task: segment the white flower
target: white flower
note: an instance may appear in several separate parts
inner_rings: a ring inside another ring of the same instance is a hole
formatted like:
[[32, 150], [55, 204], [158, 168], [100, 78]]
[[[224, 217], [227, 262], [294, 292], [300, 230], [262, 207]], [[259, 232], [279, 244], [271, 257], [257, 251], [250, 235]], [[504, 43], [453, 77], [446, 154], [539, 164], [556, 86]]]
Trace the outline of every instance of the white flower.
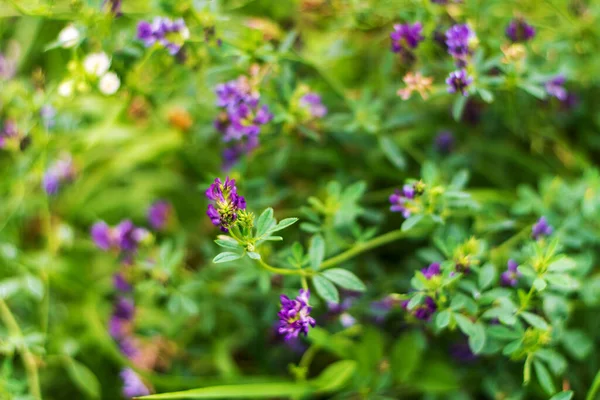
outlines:
[[89, 74], [94, 75], [99, 77], [105, 74], [108, 70], [110, 66], [111, 61], [105, 52], [98, 53], [94, 53], [90, 54], [84, 59], [83, 64], [85, 71]]
[[66, 80], [61, 83], [58, 87], [58, 94], [63, 97], [68, 97], [72, 95], [73, 93], [74, 85], [74, 81], [72, 80]]
[[99, 82], [98, 87], [101, 93], [107, 95], [111, 95], [115, 93], [119, 89], [120, 85], [120, 80], [116, 73], [112, 72], [108, 72], [102, 76]]
[[58, 40], [63, 48], [70, 48], [76, 45], [80, 38], [80, 34], [77, 28], [74, 25], [70, 24], [63, 28], [60, 32], [58, 36]]

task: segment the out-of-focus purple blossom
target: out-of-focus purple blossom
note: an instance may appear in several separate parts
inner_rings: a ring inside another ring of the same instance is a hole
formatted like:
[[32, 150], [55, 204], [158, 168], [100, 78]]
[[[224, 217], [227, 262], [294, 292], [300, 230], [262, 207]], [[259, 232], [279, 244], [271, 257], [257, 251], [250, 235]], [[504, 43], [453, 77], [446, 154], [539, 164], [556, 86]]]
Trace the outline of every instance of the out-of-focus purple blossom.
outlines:
[[148, 388], [137, 374], [136, 372], [129, 368], [126, 368], [121, 371], [120, 375], [123, 381], [123, 395], [127, 398], [131, 398], [141, 396], [149, 395], [150, 391]]
[[392, 28], [394, 29], [390, 36], [392, 42], [391, 47], [392, 51], [396, 53], [408, 53], [413, 49], [415, 49], [424, 38], [422, 34], [422, 25], [419, 21], [413, 24], [397, 24]]
[[121, 292], [129, 292], [132, 290], [132, 286], [130, 284], [125, 278], [122, 273], [118, 272], [120, 273], [115, 273], [113, 276], [113, 285], [115, 289]]
[[7, 141], [16, 138], [18, 135], [18, 131], [17, 126], [15, 122], [11, 120], [5, 120], [3, 124], [0, 124], [0, 149], [6, 147]]
[[67, 155], [56, 161], [46, 172], [42, 181], [42, 186], [48, 195], [53, 195], [57, 193], [61, 184], [67, 182], [71, 182], [75, 177], [75, 169], [70, 155]]
[[435, 263], [431, 263], [428, 267], [422, 269], [421, 271], [425, 277], [425, 278], [429, 280], [435, 276], [436, 276], [440, 275], [441, 271], [440, 266], [441, 268], [441, 264], [437, 262], [433, 262]]
[[155, 230], [159, 231], [165, 228], [171, 216], [172, 212], [172, 208], [171, 204], [164, 200], [160, 200], [153, 203], [150, 207], [147, 215], [150, 226]]
[[449, 54], [457, 60], [462, 67], [470, 54], [471, 56], [473, 42], [476, 40], [476, 36], [473, 30], [466, 24], [459, 24], [453, 26], [446, 31], [446, 43]]
[[152, 22], [144, 21], [139, 22], [137, 28], [137, 38], [143, 42], [146, 47], [152, 46], [156, 43], [168, 50], [171, 55], [177, 54], [181, 49], [186, 40], [189, 38], [189, 31], [183, 19], [172, 20], [166, 17], [156, 17]]
[[470, 363], [474, 361], [478, 358], [471, 350], [469, 345], [467, 341], [463, 339], [463, 341], [452, 344], [450, 348], [450, 353], [452, 357], [456, 360], [461, 363]]
[[230, 180], [228, 176], [224, 183], [217, 177], [205, 192], [207, 198], [213, 202], [213, 204], [209, 204], [207, 214], [214, 226], [219, 226], [223, 232], [228, 232], [229, 228], [234, 224], [237, 219], [239, 210], [245, 210], [246, 204], [244, 197], [237, 194], [237, 189], [235, 185], [235, 180]]
[[48, 130], [54, 127], [55, 124], [56, 110], [52, 105], [48, 104], [41, 107], [40, 112], [40, 116], [45, 127]]
[[511, 259], [507, 264], [507, 270], [501, 274], [501, 281], [502, 285], [506, 286], [510, 286], [514, 287], [518, 284], [518, 280], [522, 273], [518, 269], [518, 263]]
[[257, 136], [252, 136], [240, 141], [230, 142], [228, 147], [223, 151], [223, 170], [227, 171], [233, 167], [242, 156], [251, 153], [259, 144]]
[[437, 150], [441, 153], [445, 153], [446, 154], [451, 152], [454, 146], [455, 139], [451, 131], [442, 131], [438, 133], [435, 139], [435, 146]]
[[464, 96], [468, 96], [469, 92], [468, 89], [470, 85], [473, 81], [473, 78], [468, 75], [465, 69], [461, 69], [456, 71], [451, 72], [446, 80], [446, 84], [448, 85], [448, 93], [460, 93]]
[[124, 297], [120, 297], [115, 304], [113, 312], [113, 315], [119, 318], [127, 320], [131, 320], [133, 318], [135, 311], [135, 307], [133, 301]]
[[302, 96], [299, 100], [299, 104], [303, 109], [307, 110], [312, 118], [320, 118], [324, 117], [327, 113], [327, 108], [323, 105], [321, 97], [318, 93], [310, 92]]
[[393, 308], [402, 306], [403, 301], [397, 298], [396, 299], [393, 295], [389, 295], [379, 301], [375, 301], [370, 304], [370, 309], [373, 314], [375, 318], [375, 322], [379, 324], [383, 323], [388, 314], [392, 311]]
[[356, 324], [356, 320], [353, 316], [348, 313], [345, 312], [340, 315], [339, 320], [341, 324], [344, 328], [348, 328], [355, 325]]
[[559, 100], [564, 101], [567, 99], [568, 93], [564, 86], [566, 79], [564, 75], [558, 75], [545, 83], [545, 87], [546, 91], [549, 96], [555, 97]]
[[536, 32], [534, 27], [530, 25], [522, 18], [514, 18], [509, 24], [506, 29], [506, 35], [511, 41], [516, 42], [524, 42], [529, 40], [533, 38]]
[[280, 295], [281, 305], [281, 309], [278, 314], [279, 320], [279, 334], [283, 335], [286, 341], [297, 337], [301, 333], [307, 336], [310, 327], [314, 327], [317, 323], [310, 315], [312, 307], [308, 306], [310, 294], [309, 290], [300, 289], [299, 294], [294, 300], [284, 295]]
[[396, 189], [394, 193], [388, 197], [391, 204], [390, 209], [393, 212], [398, 212], [402, 213], [403, 217], [406, 218], [410, 217], [411, 213], [410, 206], [410, 200], [414, 199], [415, 195], [415, 190], [413, 185], [407, 185], [404, 185], [402, 191]]
[[409, 300], [406, 300], [401, 303], [402, 307], [407, 311], [408, 311], [416, 318], [421, 320], [428, 321], [431, 317], [437, 310], [437, 306], [433, 298], [427, 296], [422, 304], [418, 305], [411, 310], [408, 309]]
[[536, 223], [532, 228], [532, 235], [533, 239], [538, 240], [553, 233], [553, 227], [548, 224], [546, 217], [542, 216]]
[[126, 336], [119, 340], [119, 348], [124, 355], [129, 359], [131, 359], [138, 355], [140, 351], [136, 339], [130, 336]]
[[137, 249], [139, 244], [151, 235], [146, 229], [137, 227], [129, 220], [124, 220], [116, 226], [112, 228], [103, 221], [99, 221], [92, 226], [90, 233], [93, 240], [97, 247], [105, 251], [112, 249], [116, 249], [126, 253], [134, 253]]

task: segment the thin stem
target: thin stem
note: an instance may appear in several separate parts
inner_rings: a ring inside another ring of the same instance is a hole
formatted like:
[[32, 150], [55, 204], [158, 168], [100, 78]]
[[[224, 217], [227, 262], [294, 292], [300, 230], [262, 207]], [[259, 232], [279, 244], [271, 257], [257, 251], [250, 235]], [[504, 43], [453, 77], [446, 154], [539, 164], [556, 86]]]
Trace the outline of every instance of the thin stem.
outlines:
[[368, 241], [356, 244], [355, 246], [346, 251], [323, 262], [320, 267], [320, 270], [331, 268], [368, 250], [381, 246], [399, 239], [405, 236], [405, 232], [399, 230], [395, 230], [379, 236]]
[[599, 370], [595, 377], [591, 387], [587, 394], [586, 399], [587, 400], [595, 400], [597, 392], [600, 390], [600, 370]]
[[282, 275], [300, 275], [303, 277], [309, 276], [313, 275], [313, 272], [308, 270], [301, 269], [295, 270], [285, 269], [273, 267], [270, 265], [266, 263], [261, 259], [258, 260], [258, 261], [262, 268], [263, 268], [271, 272]]
[[[41, 395], [38, 371], [37, 365], [34, 357], [24, 343], [20, 347], [21, 357], [25, 368], [31, 396], [37, 400], [41, 400]], [[22, 332], [14, 316], [5, 302], [0, 297], [0, 311], [1, 317], [9, 332], [13, 336], [19, 339], [23, 339]]]

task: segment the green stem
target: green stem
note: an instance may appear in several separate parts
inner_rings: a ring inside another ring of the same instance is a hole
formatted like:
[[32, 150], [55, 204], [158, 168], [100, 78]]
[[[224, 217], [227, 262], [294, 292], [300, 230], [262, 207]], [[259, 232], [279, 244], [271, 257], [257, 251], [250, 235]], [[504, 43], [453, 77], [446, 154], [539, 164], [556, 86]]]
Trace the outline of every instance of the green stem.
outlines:
[[595, 400], [597, 392], [600, 390], [600, 370], [599, 370], [595, 377], [591, 387], [587, 394], [586, 399], [587, 400]]
[[300, 275], [304, 278], [307, 276], [313, 275], [313, 272], [308, 270], [300, 269], [297, 270], [285, 269], [273, 267], [266, 263], [260, 258], [258, 261], [262, 268], [276, 274], [285, 275]]
[[[41, 400], [41, 395], [38, 371], [37, 365], [34, 357], [25, 344], [22, 344], [19, 349], [21, 354], [22, 360], [25, 368], [31, 396], [37, 400]], [[22, 332], [14, 316], [5, 302], [0, 297], [0, 311], [1, 317], [11, 336], [20, 339], [22, 339], [18, 341], [22, 342], [23, 337]]]
[[405, 236], [405, 232], [399, 230], [395, 230], [382, 235], [365, 242], [359, 243], [348, 250], [323, 262], [320, 267], [320, 270], [328, 269], [366, 251], [381, 246], [399, 239]]

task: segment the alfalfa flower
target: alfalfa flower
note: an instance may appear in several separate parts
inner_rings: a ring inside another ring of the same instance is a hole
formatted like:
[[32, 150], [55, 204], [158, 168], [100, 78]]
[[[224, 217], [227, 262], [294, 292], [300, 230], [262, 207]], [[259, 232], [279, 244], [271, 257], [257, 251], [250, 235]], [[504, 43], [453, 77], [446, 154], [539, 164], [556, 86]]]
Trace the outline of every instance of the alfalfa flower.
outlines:
[[224, 183], [217, 177], [205, 192], [207, 198], [215, 203], [208, 206], [207, 214], [215, 226], [219, 226], [223, 232], [228, 232], [231, 227], [235, 224], [240, 210], [245, 210], [246, 204], [244, 197], [237, 194], [237, 189], [235, 185], [235, 180], [230, 180], [228, 176]]
[[142, 21], [138, 24], [137, 31], [137, 38], [142, 41], [147, 48], [157, 43], [162, 47], [166, 48], [171, 55], [175, 55], [179, 52], [190, 35], [189, 30], [186, 25], [184, 20], [181, 18], [175, 20], [165, 17], [156, 17], [152, 22]]
[[435, 301], [432, 297], [427, 296], [422, 303], [417, 305], [411, 309], [408, 308], [410, 301], [406, 300], [401, 303], [402, 308], [409, 312], [413, 316], [419, 320], [428, 321], [431, 317], [437, 310], [437, 305]]
[[120, 375], [123, 381], [123, 395], [127, 398], [131, 398], [141, 396], [145, 396], [150, 394], [150, 390], [134, 370], [130, 368], [126, 368], [121, 371]]
[[397, 94], [404, 100], [408, 100], [411, 96], [413, 92], [418, 92], [424, 100], [428, 98], [428, 92], [432, 90], [431, 86], [433, 82], [433, 78], [424, 76], [419, 72], [413, 73], [409, 72], [404, 76], [403, 80], [406, 85], [406, 88], [398, 89]]
[[422, 269], [421, 271], [427, 280], [429, 280], [436, 276], [440, 275], [441, 271], [441, 264], [438, 262], [433, 262], [435, 263], [431, 263], [428, 267]]
[[532, 39], [536, 33], [535, 28], [527, 23], [523, 18], [514, 18], [509, 24], [506, 29], [506, 36], [513, 42], [525, 42]]
[[442, 131], [438, 133], [435, 139], [435, 147], [438, 152], [446, 154], [451, 152], [454, 146], [455, 140], [454, 135], [449, 131]]
[[553, 233], [553, 227], [548, 224], [546, 217], [542, 216], [536, 223], [532, 228], [532, 235], [533, 239], [538, 240]]
[[153, 203], [148, 210], [147, 216], [149, 224], [154, 230], [160, 231], [166, 227], [172, 214], [172, 207], [170, 203], [164, 200], [160, 200]]
[[394, 53], [404, 53], [402, 54], [410, 53], [413, 48], [414, 50], [424, 38], [422, 34], [422, 25], [419, 21], [413, 24], [395, 24], [393, 27], [393, 32], [389, 34], [392, 42], [391, 48]]
[[471, 55], [473, 47], [477, 44], [477, 38], [473, 30], [466, 24], [457, 24], [448, 29], [446, 33], [446, 43], [449, 54], [457, 60], [460, 66], [464, 65], [467, 58]]
[[278, 330], [279, 334], [283, 335], [286, 341], [298, 337], [300, 333], [307, 335], [310, 327], [316, 327], [316, 321], [309, 315], [312, 309], [309, 305], [310, 290], [300, 289], [299, 294], [295, 299], [291, 299], [285, 295], [280, 295], [281, 305], [281, 309], [278, 314], [279, 320], [279, 326]]
[[391, 204], [390, 209], [393, 212], [398, 212], [402, 213], [403, 217], [406, 218], [410, 217], [412, 210], [412, 201], [415, 197], [416, 194], [415, 187], [412, 185], [407, 184], [403, 186], [402, 192], [397, 188], [394, 193], [388, 197]]
[[70, 48], [76, 46], [80, 39], [80, 32], [73, 24], [69, 24], [63, 28], [60, 32], [58, 36], [58, 41], [61, 45], [61, 47], [66, 48]]
[[73, 181], [75, 177], [75, 170], [71, 156], [67, 154], [50, 166], [44, 175], [42, 182], [42, 186], [46, 193], [50, 195], [53, 195], [57, 193], [61, 184], [67, 182]]
[[467, 74], [467, 72], [464, 68], [456, 71], [451, 72], [446, 80], [446, 84], [448, 85], [448, 93], [460, 93], [464, 96], [468, 96], [469, 92], [468, 88], [471, 84], [473, 82], [473, 78]]
[[548, 95], [556, 98], [561, 101], [565, 101], [568, 97], [568, 93], [564, 86], [566, 79], [564, 75], [558, 75], [553, 78], [549, 80], [545, 83], [545, 88]]
[[327, 108], [323, 105], [321, 97], [318, 93], [312, 92], [308, 92], [300, 98], [298, 102], [299, 106], [308, 112], [310, 118], [320, 118], [324, 117], [327, 113]]
[[502, 285], [507, 286], [511, 286], [513, 287], [517, 285], [519, 277], [520, 277], [522, 272], [518, 271], [518, 266], [517, 262], [511, 259], [507, 264], [507, 270], [501, 274], [501, 281]]
[[102, 220], [94, 224], [91, 229], [91, 237], [97, 247], [105, 251], [112, 249], [121, 251], [125, 253], [131, 253], [135, 252], [140, 244], [148, 240], [152, 236], [146, 229], [135, 226], [131, 220], [124, 220], [114, 227], [111, 227]]

